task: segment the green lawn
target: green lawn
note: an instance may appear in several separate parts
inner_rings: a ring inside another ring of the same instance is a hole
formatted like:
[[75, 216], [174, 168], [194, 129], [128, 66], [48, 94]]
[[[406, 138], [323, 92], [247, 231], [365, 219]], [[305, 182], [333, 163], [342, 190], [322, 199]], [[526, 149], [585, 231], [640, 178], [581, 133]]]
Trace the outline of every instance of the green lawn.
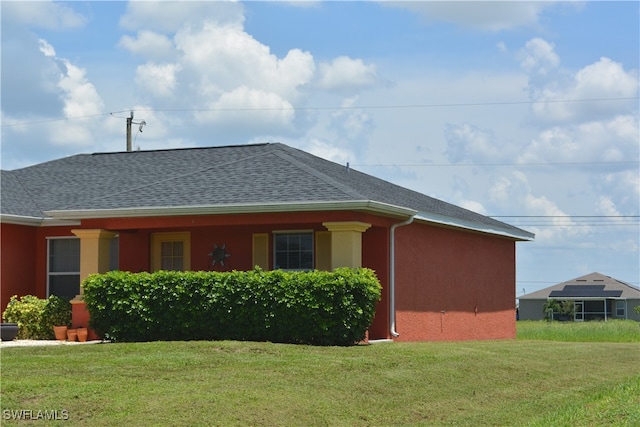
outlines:
[[573, 322], [561, 322], [555, 321], [551, 322], [541, 321], [517, 321], [517, 327], [518, 339], [546, 340], [576, 342], [640, 342], [640, 323], [632, 320], [611, 320], [607, 321]]
[[347, 347], [320, 347], [248, 342], [164, 342], [43, 347], [4, 348], [1, 355], [2, 425], [25, 425], [6, 419], [10, 410], [53, 411], [68, 415], [69, 420], [56, 422], [62, 425], [127, 426], [167, 425], [344, 426], [432, 425], [631, 426], [640, 425], [640, 344], [636, 342], [568, 342], [519, 340], [450, 343], [388, 343]]

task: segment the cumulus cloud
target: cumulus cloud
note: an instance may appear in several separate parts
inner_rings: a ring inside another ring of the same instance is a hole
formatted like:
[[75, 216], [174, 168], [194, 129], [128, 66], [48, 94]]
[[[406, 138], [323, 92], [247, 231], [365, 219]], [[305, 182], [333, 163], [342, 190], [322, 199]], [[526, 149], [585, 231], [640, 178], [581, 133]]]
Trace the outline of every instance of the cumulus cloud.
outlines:
[[153, 60], [165, 60], [170, 58], [175, 55], [173, 42], [165, 35], [150, 31], [138, 31], [137, 37], [133, 37], [126, 35], [121, 38], [119, 45], [132, 53], [140, 56], [146, 59]]
[[640, 154], [638, 144], [638, 137], [640, 130], [637, 116], [625, 115], [606, 120], [585, 122], [577, 125], [556, 126], [544, 130], [525, 147], [518, 158], [519, 163], [534, 163], [538, 162], [555, 163], [599, 162], [603, 161], [608, 162], [623, 161], [627, 159], [637, 159]]
[[58, 86], [62, 91], [61, 95], [64, 101], [64, 112], [66, 117], [76, 117], [99, 114], [102, 112], [104, 106], [101, 98], [92, 83], [87, 80], [85, 70], [76, 66], [67, 60], [63, 60], [66, 70], [66, 74], [61, 76]]
[[376, 66], [371, 64], [367, 65], [360, 59], [354, 59], [344, 56], [336, 57], [331, 63], [324, 63], [320, 65], [318, 72], [318, 79], [317, 86], [322, 89], [329, 90], [346, 90], [371, 86], [377, 82]]
[[217, 26], [209, 23], [200, 31], [184, 30], [175, 35], [175, 42], [182, 55], [181, 61], [185, 68], [190, 70], [197, 76], [199, 83], [210, 94], [212, 87], [222, 92], [243, 85], [259, 88], [267, 92], [274, 92], [287, 99], [294, 99], [299, 88], [310, 80], [313, 75], [315, 67], [311, 54], [297, 49], [290, 50], [284, 58], [280, 59], [270, 52], [269, 47], [259, 42], [240, 28], [231, 26]]
[[[607, 117], [626, 111], [632, 106], [637, 107], [637, 99], [605, 101], [609, 98], [630, 98], [637, 97], [638, 91], [638, 77], [636, 71], [625, 71], [622, 64], [603, 57], [598, 61], [581, 69], [563, 85], [550, 83], [536, 91], [535, 100], [532, 110], [538, 119], [553, 122], [562, 122]], [[564, 100], [592, 100], [587, 102], [553, 102]]]
[[557, 54], [555, 53], [553, 44], [539, 38], [534, 38], [526, 43], [524, 48], [519, 53], [521, 67], [530, 74], [535, 74], [545, 76], [549, 74], [553, 70], [559, 66], [560, 60]]
[[273, 130], [278, 129], [282, 131], [289, 128], [295, 116], [295, 112], [292, 105], [276, 93], [250, 88], [246, 86], [242, 86], [225, 93], [208, 105], [208, 110], [196, 112], [195, 117], [199, 123], [215, 124], [216, 126], [235, 127], [243, 124], [251, 128], [253, 132], [264, 132], [268, 129]]
[[159, 97], [167, 97], [172, 95], [176, 85], [177, 78], [176, 74], [181, 70], [180, 64], [159, 64], [147, 63], [137, 67], [136, 74], [136, 83], [142, 88], [153, 95]]

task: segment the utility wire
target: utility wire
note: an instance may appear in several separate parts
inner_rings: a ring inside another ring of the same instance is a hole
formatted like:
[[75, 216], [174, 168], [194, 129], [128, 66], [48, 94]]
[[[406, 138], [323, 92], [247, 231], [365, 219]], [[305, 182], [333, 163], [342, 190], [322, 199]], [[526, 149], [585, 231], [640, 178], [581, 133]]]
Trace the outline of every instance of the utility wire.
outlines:
[[289, 111], [302, 110], [300, 111], [343, 110], [378, 109], [405, 109], [428, 108], [441, 108], [464, 107], [520, 105], [527, 105], [551, 103], [570, 103], [593, 102], [621, 101], [636, 100], [640, 99], [640, 97], [614, 97], [612, 98], [597, 98], [554, 100], [526, 101], [516, 101], [449, 103], [417, 104], [380, 105], [356, 106], [294, 107], [262, 108], [205, 108], [183, 109], [132, 109], [114, 112], [52, 119], [36, 120], [36, 121], [5, 124], [0, 125], [0, 127], [12, 127], [78, 119], [96, 117], [116, 114], [130, 111], [139, 112], [210, 112], [214, 111], [225, 112], [250, 111]]

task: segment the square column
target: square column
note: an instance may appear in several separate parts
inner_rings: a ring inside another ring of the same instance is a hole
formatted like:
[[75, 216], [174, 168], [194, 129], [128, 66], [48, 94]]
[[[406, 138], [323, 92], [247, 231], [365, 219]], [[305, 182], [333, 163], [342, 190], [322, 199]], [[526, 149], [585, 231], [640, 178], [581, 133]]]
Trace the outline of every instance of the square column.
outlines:
[[331, 235], [331, 268], [345, 267], [358, 268], [362, 266], [362, 233], [372, 226], [371, 224], [355, 221], [345, 221], [343, 222], [324, 222], [323, 225], [327, 228]]
[[112, 238], [116, 236], [116, 233], [100, 229], [75, 229], [70, 231], [80, 238], [80, 280], [81, 282], [91, 274], [98, 273], [104, 273], [109, 271], [110, 263], [110, 242]]

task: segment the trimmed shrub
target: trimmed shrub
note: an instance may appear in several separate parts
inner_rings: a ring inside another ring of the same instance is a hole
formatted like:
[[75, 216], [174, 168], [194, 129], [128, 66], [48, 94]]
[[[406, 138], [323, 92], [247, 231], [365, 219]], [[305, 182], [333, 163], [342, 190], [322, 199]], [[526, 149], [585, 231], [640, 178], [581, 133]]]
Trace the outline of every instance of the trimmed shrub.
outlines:
[[53, 326], [68, 325], [71, 323], [71, 303], [57, 296], [52, 295], [47, 299], [41, 299], [32, 295], [26, 295], [20, 298], [16, 294], [11, 298], [2, 316], [5, 322], [18, 323], [19, 329], [16, 339], [53, 339], [54, 335]]
[[38, 298], [32, 295], [26, 295], [20, 298], [16, 295], [11, 297], [6, 309], [3, 313], [3, 319], [4, 321], [18, 324], [19, 330], [16, 339], [48, 339], [53, 335], [53, 331], [47, 331], [44, 325], [43, 318], [43, 312], [48, 300]]
[[103, 337], [116, 341], [191, 340], [219, 340], [223, 339], [315, 344], [320, 345], [350, 345], [362, 340], [372, 320], [381, 291], [380, 283], [372, 270], [343, 268], [330, 272], [311, 271], [307, 272], [265, 271], [258, 269], [247, 272], [180, 272], [162, 271], [154, 273], [112, 272], [90, 276], [83, 282], [84, 298], [90, 317], [90, 327]]

